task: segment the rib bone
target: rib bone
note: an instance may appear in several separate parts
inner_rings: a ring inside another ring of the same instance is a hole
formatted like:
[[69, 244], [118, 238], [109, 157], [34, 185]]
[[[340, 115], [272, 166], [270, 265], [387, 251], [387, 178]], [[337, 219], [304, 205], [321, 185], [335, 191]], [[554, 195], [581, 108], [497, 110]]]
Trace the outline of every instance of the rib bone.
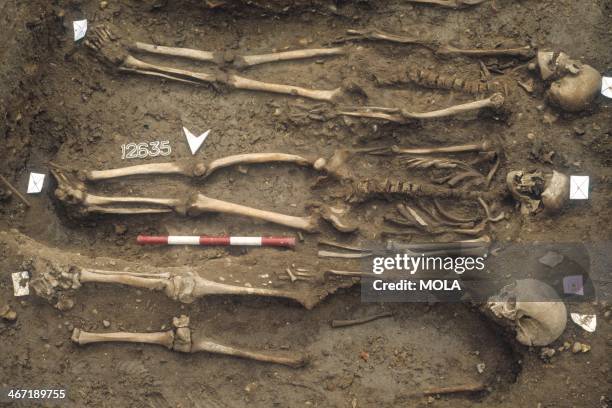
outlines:
[[94, 333], [75, 328], [71, 338], [73, 342], [79, 345], [106, 342], [131, 342], [161, 345], [177, 352], [189, 353], [206, 352], [234, 356], [264, 362], [279, 364], [297, 368], [304, 366], [307, 358], [300, 356], [286, 356], [265, 354], [221, 344], [200, 336], [189, 328], [189, 319], [186, 315], [173, 319], [174, 330], [152, 333], [130, 333], [126, 332], [106, 333]]
[[417, 112], [411, 112], [403, 109], [374, 107], [370, 107], [358, 108], [353, 111], [344, 111], [338, 113], [341, 115], [368, 118], [380, 119], [400, 123], [405, 123], [412, 119], [430, 119], [447, 117], [456, 115], [471, 111], [489, 108], [499, 109], [504, 103], [504, 98], [501, 93], [497, 93], [488, 98], [449, 107], [444, 109], [428, 112], [421, 113]]

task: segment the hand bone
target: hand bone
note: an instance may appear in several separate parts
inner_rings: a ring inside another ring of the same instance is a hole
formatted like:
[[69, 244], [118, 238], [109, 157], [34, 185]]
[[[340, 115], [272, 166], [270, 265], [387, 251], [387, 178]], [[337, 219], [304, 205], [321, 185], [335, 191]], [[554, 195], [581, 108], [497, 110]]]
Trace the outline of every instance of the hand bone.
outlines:
[[301, 367], [307, 363], [304, 357], [294, 357], [265, 354], [221, 344], [200, 336], [189, 327], [189, 318], [185, 316], [173, 319], [174, 330], [152, 333], [130, 333], [126, 332], [104, 333], [94, 333], [75, 328], [71, 338], [73, 342], [79, 345], [106, 342], [130, 342], [161, 345], [175, 351], [187, 353], [206, 352], [250, 359], [258, 361], [285, 365], [296, 368]]
[[447, 117], [461, 114], [466, 112], [488, 108], [499, 109], [504, 103], [504, 98], [501, 93], [497, 93], [488, 98], [467, 103], [461, 104], [438, 110], [429, 112], [411, 112], [403, 109], [374, 107], [369, 107], [357, 108], [352, 111], [344, 111], [338, 113], [341, 115], [368, 118], [380, 119], [400, 123], [405, 123], [412, 119], [431, 119]]

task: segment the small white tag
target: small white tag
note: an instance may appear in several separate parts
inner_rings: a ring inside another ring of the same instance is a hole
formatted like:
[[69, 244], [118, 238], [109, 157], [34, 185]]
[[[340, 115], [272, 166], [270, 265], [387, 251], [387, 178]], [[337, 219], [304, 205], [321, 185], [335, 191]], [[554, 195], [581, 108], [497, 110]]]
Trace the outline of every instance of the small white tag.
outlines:
[[596, 315], [590, 315], [575, 313], [570, 313], [571, 317], [574, 322], [588, 332], [595, 332], [597, 323]]
[[210, 131], [210, 129], [205, 132], [199, 136], [196, 136], [189, 131], [186, 127], [183, 127], [184, 132], [191, 151], [193, 156], [197, 152], [207, 137]]
[[603, 77], [602, 80], [602, 87], [601, 91], [602, 95], [603, 95], [609, 98], [612, 98], [612, 77]]
[[27, 191], [28, 194], [34, 194], [39, 193], [42, 191], [44, 184], [45, 174], [35, 173], [30, 173], [29, 181]]
[[85, 37], [88, 28], [86, 19], [82, 20], [73, 21], [74, 39], [75, 42]]
[[588, 199], [589, 195], [589, 176], [570, 176], [570, 199], [575, 200], [584, 200]]
[[12, 278], [14, 290], [14, 296], [17, 297], [25, 296], [29, 295], [29, 275], [27, 271], [19, 272], [12, 273]]

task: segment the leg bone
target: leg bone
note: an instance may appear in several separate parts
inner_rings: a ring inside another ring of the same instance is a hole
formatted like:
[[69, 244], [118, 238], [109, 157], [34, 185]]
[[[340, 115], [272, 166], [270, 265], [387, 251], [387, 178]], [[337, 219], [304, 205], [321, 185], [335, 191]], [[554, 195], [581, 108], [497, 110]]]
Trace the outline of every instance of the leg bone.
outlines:
[[104, 342], [130, 342], [161, 345], [175, 351], [188, 353], [205, 352], [234, 356], [258, 361], [285, 365], [296, 368], [302, 367], [306, 362], [306, 358], [299, 356], [286, 356], [265, 354], [221, 344], [199, 336], [189, 328], [189, 319], [185, 315], [173, 320], [174, 330], [152, 333], [130, 333], [126, 332], [106, 333], [93, 333], [78, 329], [74, 329], [72, 336], [72, 341], [79, 345]]
[[190, 177], [207, 177], [217, 170], [223, 168], [242, 164], [279, 163], [293, 163], [306, 166], [312, 165], [311, 161], [303, 157], [296, 155], [280, 153], [249, 153], [230, 156], [214, 160], [208, 164], [200, 163], [193, 165], [185, 163], [157, 163], [138, 165], [108, 170], [88, 171], [83, 173], [82, 179], [89, 181], [97, 181], [136, 175], [151, 175], [155, 174], [174, 175], [182, 175]]

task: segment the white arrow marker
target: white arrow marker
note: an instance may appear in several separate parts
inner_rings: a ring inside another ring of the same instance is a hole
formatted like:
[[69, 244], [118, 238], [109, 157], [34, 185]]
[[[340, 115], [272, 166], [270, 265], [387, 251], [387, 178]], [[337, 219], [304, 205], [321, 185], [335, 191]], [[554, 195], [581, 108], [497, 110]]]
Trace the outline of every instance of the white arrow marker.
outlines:
[[196, 136], [189, 131], [186, 127], [183, 127], [184, 132], [188, 143], [192, 153], [192, 155], [195, 155], [207, 137], [210, 131], [210, 129], [205, 132], [199, 136]]

